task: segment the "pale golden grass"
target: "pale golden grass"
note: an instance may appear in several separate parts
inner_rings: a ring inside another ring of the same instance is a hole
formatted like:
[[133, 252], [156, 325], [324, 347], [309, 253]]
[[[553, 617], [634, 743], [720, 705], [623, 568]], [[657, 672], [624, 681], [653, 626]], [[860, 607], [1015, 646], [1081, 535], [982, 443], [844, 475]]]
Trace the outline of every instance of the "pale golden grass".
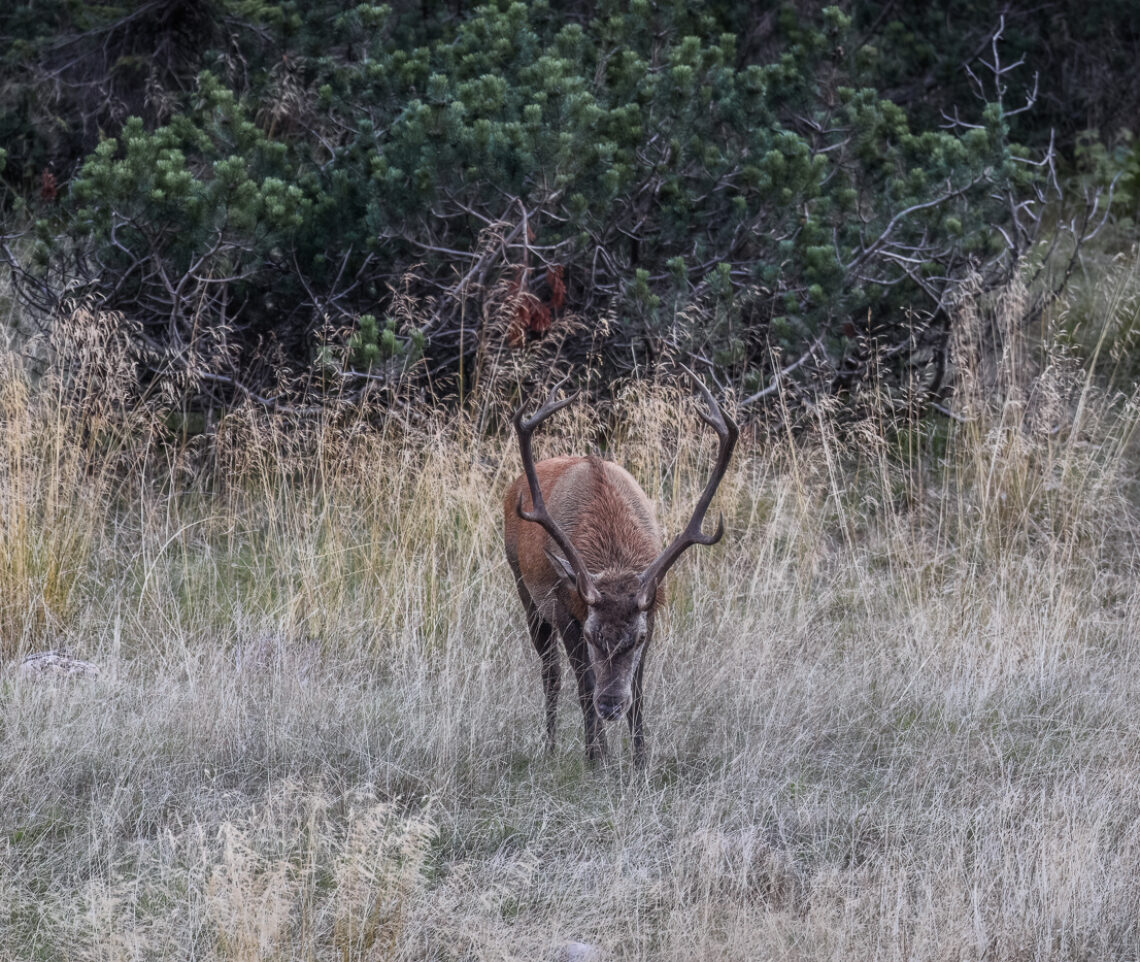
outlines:
[[[10, 355], [0, 381], [0, 494], [5, 514], [0, 589], [0, 958], [46, 960], [545, 959], [570, 940], [594, 943], [613, 959], [1135, 959], [1140, 952], [1140, 689], [1134, 439], [1136, 398], [1105, 396], [1063, 352], [1023, 350], [1020, 364], [982, 368], [968, 338], [958, 348], [960, 422], [843, 425], [824, 412], [806, 437], [746, 437], [716, 500], [728, 530], [719, 547], [691, 550], [676, 568], [647, 680], [651, 764], [634, 772], [622, 728], [610, 731], [616, 759], [596, 773], [584, 767], [580, 714], [567, 676], [556, 754], [544, 755], [538, 667], [502, 555], [500, 493], [519, 468], [510, 435], [485, 433], [507, 406], [487, 395], [471, 415], [286, 424], [254, 409], [229, 414], [214, 437], [171, 455], [155, 445], [155, 419], [126, 405], [77, 408], [76, 369], [34, 382]], [[629, 466], [658, 505], [669, 533], [685, 522], [715, 452], [686, 388], [633, 385], [602, 415], [580, 405], [561, 414], [540, 439], [540, 454], [603, 449]], [[52, 684], [20, 678], [11, 667], [26, 651], [63, 646], [103, 666], [99, 680]], [[963, 317], [1013, 317], [1017, 290]], [[105, 362], [96, 379], [124, 376]]]

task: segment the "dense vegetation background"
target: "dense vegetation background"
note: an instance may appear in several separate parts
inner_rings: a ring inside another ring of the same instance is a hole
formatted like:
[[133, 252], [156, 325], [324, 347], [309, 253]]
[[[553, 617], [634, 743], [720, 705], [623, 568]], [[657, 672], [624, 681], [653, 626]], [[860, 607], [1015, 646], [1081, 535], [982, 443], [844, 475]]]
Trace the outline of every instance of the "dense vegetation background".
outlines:
[[872, 376], [901, 402], [943, 399], [953, 388], [947, 361], [954, 305], [963, 285], [989, 290], [1029, 266], [1032, 322], [1073, 272], [1078, 246], [1110, 215], [1127, 229], [1140, 197], [1140, 148], [1127, 129], [1140, 108], [1140, 27], [1128, 0], [1041, 3], [956, 0], [939, 4], [674, 2], [359, 4], [213, 0], [115, 3], [44, 0], [0, 12], [0, 129], [5, 255], [40, 325], [82, 300], [118, 312], [137, 353], [140, 392], [166, 390], [198, 410], [242, 396], [274, 404], [409, 384], [462, 399], [491, 368], [536, 351], [613, 375], [650, 372], [679, 357], [759, 409], [791, 394], [847, 396]]

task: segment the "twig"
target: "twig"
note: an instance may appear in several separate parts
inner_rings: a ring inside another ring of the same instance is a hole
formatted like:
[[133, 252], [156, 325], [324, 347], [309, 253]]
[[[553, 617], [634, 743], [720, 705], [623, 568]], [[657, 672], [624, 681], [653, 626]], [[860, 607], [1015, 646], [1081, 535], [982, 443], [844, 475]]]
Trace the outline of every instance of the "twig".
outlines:
[[804, 354], [794, 362], [776, 373], [767, 387], [740, 401], [738, 407], [742, 408], [773, 394], [778, 390], [783, 379], [805, 364], [813, 356], [815, 351], [822, 345], [823, 335], [819, 335], [812, 343]]

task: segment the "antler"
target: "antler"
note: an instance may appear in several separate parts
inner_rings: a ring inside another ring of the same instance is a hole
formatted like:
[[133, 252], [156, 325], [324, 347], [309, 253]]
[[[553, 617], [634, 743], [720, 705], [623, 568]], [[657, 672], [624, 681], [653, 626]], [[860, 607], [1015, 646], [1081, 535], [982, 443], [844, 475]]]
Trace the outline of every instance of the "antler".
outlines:
[[711, 535], [705, 535], [701, 530], [706, 512], [728, 466], [738, 437], [738, 427], [731, 417], [725, 414], [705, 385], [689, 368], [681, 365], [701, 393], [709, 409], [708, 413], [700, 412], [701, 419], [716, 431], [720, 441], [718, 455], [714, 471], [702, 494], [686, 527], [651, 564], [641, 576], [641, 588], [638, 595], [638, 606], [645, 611], [653, 604], [659, 584], [669, 569], [686, 549], [694, 544], [713, 545], [722, 538], [724, 531], [723, 514], [719, 519], [716, 531]]
[[529, 419], [523, 419], [523, 406], [517, 409], [512, 419], [519, 437], [520, 451], [532, 501], [532, 512], [526, 512], [523, 507], [523, 495], [521, 491], [516, 508], [519, 516], [525, 520], [540, 524], [561, 549], [575, 575], [579, 594], [588, 606], [596, 605], [601, 599], [589, 572], [575, 546], [547, 511], [538, 482], [531, 443], [531, 437], [535, 429], [550, 416], [573, 402], [579, 396], [577, 391], [561, 401], [555, 400], [558, 391], [566, 381], [568, 376], [553, 387], [544, 405]]

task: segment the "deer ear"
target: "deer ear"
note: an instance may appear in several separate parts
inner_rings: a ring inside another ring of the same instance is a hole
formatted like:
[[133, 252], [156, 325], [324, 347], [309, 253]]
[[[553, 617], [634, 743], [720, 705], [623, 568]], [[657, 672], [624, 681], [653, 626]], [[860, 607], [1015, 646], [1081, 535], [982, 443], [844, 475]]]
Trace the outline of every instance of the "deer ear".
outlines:
[[577, 590], [587, 605], [592, 606], [596, 605], [600, 599], [596, 590], [590, 582], [589, 577], [581, 578], [577, 576], [567, 559], [561, 555], [544, 548], [544, 553], [554, 569], [565, 582], [569, 586]]
[[638, 610], [644, 613], [654, 606], [656, 599], [657, 589], [657, 585], [652, 582], [644, 582], [639, 590], [636, 601]]
[[576, 585], [577, 576], [566, 559], [561, 555], [551, 551], [549, 549], [545, 549], [544, 553], [554, 569], [559, 575], [563, 579], [572, 585]]

